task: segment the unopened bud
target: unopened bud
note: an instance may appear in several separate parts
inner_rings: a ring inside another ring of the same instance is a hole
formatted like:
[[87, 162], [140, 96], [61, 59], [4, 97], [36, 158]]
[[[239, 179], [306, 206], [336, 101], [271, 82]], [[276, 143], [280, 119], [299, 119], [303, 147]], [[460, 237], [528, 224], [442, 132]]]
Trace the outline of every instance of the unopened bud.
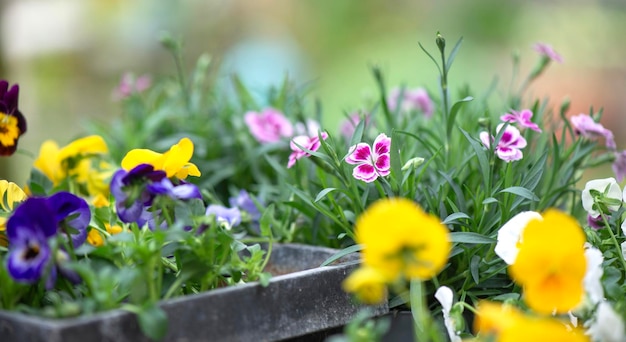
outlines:
[[482, 117], [478, 119], [478, 122], [479, 126], [484, 127], [489, 127], [490, 123], [490, 118], [486, 117]]
[[410, 169], [417, 169], [420, 165], [424, 163], [425, 159], [421, 157], [416, 157], [408, 160], [401, 169], [402, 171], [406, 171]]
[[445, 49], [445, 40], [442, 35], [438, 32], [437, 31], [436, 44], [441, 52], [443, 53]]

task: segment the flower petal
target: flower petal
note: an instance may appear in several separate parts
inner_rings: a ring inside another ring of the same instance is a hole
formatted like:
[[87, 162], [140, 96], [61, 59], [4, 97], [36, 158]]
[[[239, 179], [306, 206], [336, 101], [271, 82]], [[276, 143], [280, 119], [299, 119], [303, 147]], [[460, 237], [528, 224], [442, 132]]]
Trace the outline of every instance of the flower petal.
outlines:
[[384, 133], [380, 133], [376, 138], [373, 144], [373, 149], [375, 153], [375, 154], [380, 155], [385, 153], [389, 153], [391, 145], [391, 138], [387, 137]]
[[378, 174], [376, 171], [375, 167], [369, 164], [364, 163], [359, 165], [354, 168], [353, 173], [354, 178], [367, 182], [372, 182], [378, 178]]
[[370, 162], [372, 157], [372, 153], [371, 149], [369, 145], [365, 143], [360, 143], [355, 145], [350, 148], [350, 154], [346, 157], [345, 161], [349, 164], [357, 164], [365, 162]]

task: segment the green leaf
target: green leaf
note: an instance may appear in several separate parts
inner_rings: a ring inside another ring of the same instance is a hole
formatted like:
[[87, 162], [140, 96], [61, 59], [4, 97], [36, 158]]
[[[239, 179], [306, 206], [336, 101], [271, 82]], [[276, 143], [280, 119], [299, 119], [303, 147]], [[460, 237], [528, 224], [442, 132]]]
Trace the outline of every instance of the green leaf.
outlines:
[[457, 54], [463, 40], [463, 37], [461, 37], [457, 42], [450, 53], [446, 62], [445, 68], [448, 72], [449, 71], [454, 60]]
[[446, 219], [441, 223], [445, 224], [449, 224], [456, 220], [461, 219], [468, 219], [471, 217], [466, 214], [467, 213], [459, 212], [455, 212], [457, 213], [453, 213], [446, 217]]
[[484, 200], [483, 200], [482, 204], [485, 205], [493, 203], [497, 203], [499, 202], [496, 198], [492, 197], [489, 197]]
[[329, 265], [331, 263], [345, 256], [362, 250], [364, 246], [357, 244], [343, 249], [327, 259], [320, 265], [320, 267]]
[[337, 188], [327, 188], [319, 192], [314, 201], [314, 202], [318, 202], [319, 201], [323, 198], [329, 193], [335, 190], [337, 190]]
[[157, 305], [154, 303], [149, 306], [141, 308], [137, 313], [138, 321], [143, 334], [154, 340], [159, 340], [166, 336], [168, 325], [168, 321], [166, 313]]
[[480, 257], [481, 256], [475, 255], [471, 258], [470, 265], [470, 272], [473, 279], [476, 284], [480, 283], [479, 282], [479, 271]]
[[499, 193], [505, 192], [514, 194], [521, 197], [534, 201], [539, 201], [539, 198], [531, 191], [523, 187], [517, 186], [513, 186], [508, 188], [507, 188], [500, 191]]
[[497, 242], [493, 239], [478, 233], [470, 232], [452, 232], [450, 234], [452, 242], [457, 243], [481, 244], [489, 244]]
[[453, 126], [454, 126], [455, 119], [459, 111], [464, 104], [468, 102], [473, 100], [473, 97], [469, 96], [465, 98], [456, 102], [452, 107], [446, 123], [446, 131], [448, 132], [448, 136], [449, 136]]

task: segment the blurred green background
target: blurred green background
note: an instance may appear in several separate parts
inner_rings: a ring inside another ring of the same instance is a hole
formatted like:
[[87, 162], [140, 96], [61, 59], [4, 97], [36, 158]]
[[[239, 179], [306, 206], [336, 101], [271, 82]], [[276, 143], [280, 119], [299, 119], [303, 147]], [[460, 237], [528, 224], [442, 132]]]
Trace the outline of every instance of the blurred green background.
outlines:
[[159, 39], [165, 31], [183, 40], [187, 66], [191, 67], [200, 54], [208, 52], [214, 61], [213, 69], [219, 82], [232, 72], [239, 72], [250, 87], [260, 91], [270, 84], [279, 82], [286, 71], [298, 84], [310, 84], [311, 95], [322, 100], [325, 115], [332, 123], [377, 94], [370, 67], [378, 64], [386, 74], [388, 85], [425, 86], [435, 92], [437, 73], [434, 65], [418, 47], [419, 41], [433, 52], [435, 32], [441, 31], [450, 46], [463, 35], [464, 42], [450, 77], [453, 90], [466, 84], [478, 90], [484, 89], [498, 75], [500, 89], [506, 89], [511, 75], [511, 53], [520, 53], [522, 74], [530, 70], [537, 57], [531, 46], [536, 42], [550, 43], [564, 58], [564, 64], [553, 64], [529, 91], [536, 97], [549, 97], [555, 107], [567, 96], [572, 100], [570, 115], [589, 111], [589, 106], [605, 108], [604, 126], [614, 130], [620, 150], [626, 148], [626, 119], [626, 48], [623, 43], [626, 35], [626, 0], [525, 1], [479, 0], [353, 1], [323, 0], [276, 1], [270, 0], [189, 0], [183, 1], [142, 0], [1, 0], [0, 5], [0, 77], [21, 85], [20, 106], [28, 121], [28, 131], [20, 141], [21, 154], [0, 160], [0, 177], [23, 185], [34, 159], [43, 140], [53, 139], [63, 145], [84, 132], [84, 122], [94, 118], [104, 120], [120, 115], [120, 104], [112, 100], [112, 93], [124, 72], [158, 76], [175, 74], [171, 56], [160, 46]]

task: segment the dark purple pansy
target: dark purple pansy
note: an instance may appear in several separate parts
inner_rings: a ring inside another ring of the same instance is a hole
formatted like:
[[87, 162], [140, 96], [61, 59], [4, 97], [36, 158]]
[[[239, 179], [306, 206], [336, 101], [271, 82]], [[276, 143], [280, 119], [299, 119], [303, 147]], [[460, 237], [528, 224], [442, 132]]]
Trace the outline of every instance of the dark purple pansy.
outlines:
[[9, 83], [5, 80], [0, 80], [0, 156], [8, 156], [13, 154], [16, 150], [19, 137], [26, 132], [27, 128], [26, 120], [18, 108], [19, 86], [16, 84], [9, 89]]
[[54, 194], [47, 199], [49, 206], [54, 213], [58, 228], [65, 237], [68, 233], [71, 238], [73, 247], [76, 248], [83, 244], [86, 240], [87, 234], [87, 228], [91, 219], [91, 213], [89, 206], [85, 200], [68, 192], [59, 192]]
[[51, 250], [47, 240], [56, 234], [57, 230], [57, 226], [54, 218], [55, 216], [48, 203], [47, 199], [39, 198], [27, 198], [14, 212], [7, 222], [7, 235], [9, 242], [8, 269], [10, 275], [17, 281], [28, 283], [33, 283], [40, 279], [51, 257]]
[[140, 164], [131, 170], [127, 171], [123, 169], [118, 170], [113, 176], [111, 181], [110, 188], [112, 194], [115, 199], [117, 214], [122, 221], [127, 223], [134, 222], [138, 222], [142, 216], [146, 216], [147, 207], [151, 205], [155, 195], [148, 191], [147, 185], [155, 182], [159, 182], [166, 177], [166, 172], [159, 170], [154, 170], [154, 166], [147, 164]]

